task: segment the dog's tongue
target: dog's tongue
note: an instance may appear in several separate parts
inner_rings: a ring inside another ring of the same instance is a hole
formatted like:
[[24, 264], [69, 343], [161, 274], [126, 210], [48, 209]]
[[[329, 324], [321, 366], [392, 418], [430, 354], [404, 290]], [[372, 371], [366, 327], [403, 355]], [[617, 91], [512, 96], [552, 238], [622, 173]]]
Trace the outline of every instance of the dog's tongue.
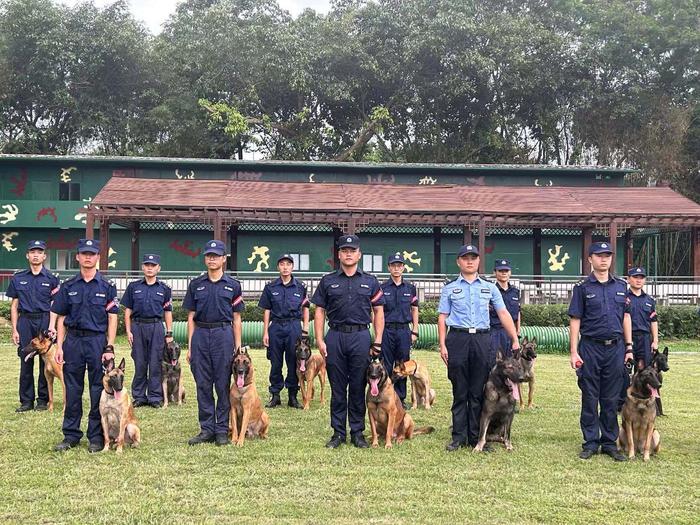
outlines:
[[507, 385], [510, 387], [512, 396], [516, 402], [520, 400], [520, 395], [519, 390], [516, 384], [509, 379], [507, 379]]
[[171, 360], [171, 364], [172, 366], [176, 366], [177, 364], [177, 360]]
[[648, 387], [652, 398], [658, 398], [660, 397], [657, 389], [650, 386]]
[[120, 390], [115, 390], [114, 393], [115, 400], [120, 401], [122, 396], [122, 391]]
[[305, 364], [306, 360], [301, 360], [300, 363], [300, 371], [304, 372], [306, 370], [306, 366]]
[[237, 379], [236, 383], [238, 388], [242, 388], [244, 385], [244, 377], [242, 374], [238, 374], [240, 375], [237, 375]]
[[28, 354], [27, 354], [24, 360], [26, 362], [27, 362], [36, 355], [36, 352], [34, 351]]
[[376, 396], [379, 394], [378, 384], [379, 380], [378, 378], [376, 379], [370, 379], [370, 387], [371, 395]]

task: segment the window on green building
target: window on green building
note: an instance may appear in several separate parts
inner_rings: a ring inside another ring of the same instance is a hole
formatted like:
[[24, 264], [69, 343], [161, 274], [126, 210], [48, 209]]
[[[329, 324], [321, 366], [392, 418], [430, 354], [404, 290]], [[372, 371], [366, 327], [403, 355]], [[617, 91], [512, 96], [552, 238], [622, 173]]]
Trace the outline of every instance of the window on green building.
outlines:
[[77, 252], [68, 250], [56, 250], [56, 265], [55, 270], [61, 270], [78, 269], [79, 267], [78, 263], [76, 260], [75, 256]]
[[383, 255], [363, 254], [362, 261], [362, 267], [363, 271], [374, 272], [380, 272], [384, 271], [383, 264]]
[[71, 182], [65, 183], [61, 182], [59, 185], [59, 200], [64, 201], [77, 201], [81, 200], [80, 193], [80, 183]]
[[55, 196], [51, 190], [52, 183], [48, 181], [32, 181], [32, 196], [34, 200], [50, 200], [55, 198]]
[[309, 266], [310, 262], [309, 254], [302, 254], [290, 253], [294, 261], [294, 266], [295, 270], [302, 271], [309, 271]]

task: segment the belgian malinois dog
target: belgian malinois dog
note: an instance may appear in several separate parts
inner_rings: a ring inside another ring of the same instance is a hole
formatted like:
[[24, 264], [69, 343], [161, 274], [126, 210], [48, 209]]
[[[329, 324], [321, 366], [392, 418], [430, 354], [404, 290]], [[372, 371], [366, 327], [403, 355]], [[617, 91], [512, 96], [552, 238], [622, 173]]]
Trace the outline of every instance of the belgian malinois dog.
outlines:
[[380, 434], [385, 437], [385, 448], [391, 448], [393, 439], [398, 445], [406, 439], [411, 439], [414, 435], [430, 433], [434, 431], [433, 427], [414, 428], [413, 418], [406, 412], [400, 399], [395, 391], [391, 380], [379, 358], [375, 357], [371, 361], [367, 369], [367, 377], [368, 387], [366, 395], [366, 401], [372, 435], [372, 441], [371, 446], [374, 448], [378, 447], [378, 439]]
[[655, 429], [656, 401], [660, 384], [657, 371], [651, 366], [640, 370], [633, 375], [630, 386], [627, 390], [627, 396], [622, 411], [622, 420], [618, 440], [618, 446], [622, 451], [627, 453], [630, 459], [634, 458], [636, 452], [643, 454], [643, 461], [649, 461], [651, 453], [656, 454], [660, 451], [660, 433]]
[[161, 374], [164, 402], [164, 408], [167, 407], [169, 402], [177, 403], [180, 406], [185, 400], [185, 391], [183, 381], [181, 365], [179, 361], [180, 355], [180, 346], [174, 341], [164, 345], [161, 367]]
[[326, 377], [326, 363], [324, 357], [318, 353], [312, 354], [309, 338], [308, 336], [300, 336], [297, 340], [295, 349], [296, 353], [296, 369], [299, 386], [301, 391], [304, 410], [308, 410], [314, 395], [314, 388], [313, 384], [314, 378], [318, 376], [320, 383], [320, 404], [324, 405], [324, 392]]
[[426, 366], [413, 359], [409, 360], [396, 362], [392, 372], [392, 381], [408, 377], [411, 383], [411, 392], [412, 410], [420, 406], [426, 409], [430, 409], [434, 403], [436, 395], [435, 390], [431, 388], [431, 382], [430, 375]]
[[230, 401], [231, 405], [229, 423], [232, 441], [239, 447], [243, 446], [246, 437], [266, 439], [269, 427], [269, 415], [264, 411], [262, 403], [254, 382], [254, 368], [248, 352], [249, 348], [245, 346], [236, 350], [232, 363], [233, 379], [230, 391]]
[[47, 381], [49, 399], [48, 404], [48, 410], [53, 412], [54, 404], [54, 399], [53, 390], [54, 378], [58, 378], [61, 383], [63, 391], [63, 412], [65, 412], [66, 395], [65, 384], [63, 376], [63, 363], [57, 363], [55, 359], [55, 337], [50, 337], [48, 332], [44, 331], [32, 339], [27, 346], [22, 349], [22, 354], [25, 362], [32, 358], [34, 355], [39, 354], [44, 362], [44, 374]]
[[[523, 383], [528, 382], [528, 397], [527, 408], [533, 408], [533, 399], [535, 388], [535, 360], [537, 356], [536, 350], [537, 346], [537, 340], [534, 336], [530, 341], [526, 336], [522, 342], [522, 346], [520, 354], [520, 359], [524, 375]], [[519, 402], [519, 406], [522, 410], [524, 404], [522, 393], [522, 383], [517, 383]]]
[[664, 416], [660, 392], [663, 380], [663, 372], [666, 372], [670, 369], [668, 365], [668, 359], [669, 351], [668, 347], [665, 347], [662, 353], [657, 350], [652, 350], [652, 356], [651, 365], [657, 372], [659, 383], [658, 394], [659, 394], [656, 400], [657, 415]]
[[484, 394], [480, 422], [479, 441], [474, 448], [474, 452], [482, 452], [487, 442], [502, 442], [508, 451], [513, 450], [511, 439], [511, 428], [515, 410], [515, 405], [520, 396], [517, 384], [525, 379], [520, 357], [520, 351], [514, 351], [513, 356], [504, 358], [502, 351], [498, 349], [495, 364], [490, 373], [484, 388]]
[[116, 453], [122, 453], [124, 442], [134, 447], [138, 447], [141, 441], [140, 430], [137, 424], [131, 400], [124, 386], [125, 359], [123, 357], [119, 365], [115, 367], [114, 358], [103, 364], [104, 371], [103, 380], [103, 391], [100, 399], [99, 408], [104, 437], [104, 451], [108, 451], [112, 443], [116, 444]]

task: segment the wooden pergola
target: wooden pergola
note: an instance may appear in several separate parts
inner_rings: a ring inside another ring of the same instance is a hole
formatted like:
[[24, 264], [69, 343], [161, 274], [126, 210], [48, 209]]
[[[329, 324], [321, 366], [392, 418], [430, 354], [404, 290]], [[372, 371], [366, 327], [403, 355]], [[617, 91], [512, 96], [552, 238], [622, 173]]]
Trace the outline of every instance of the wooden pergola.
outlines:
[[[581, 230], [582, 253], [586, 253], [595, 232], [603, 233], [616, 250], [619, 235], [624, 239], [625, 265], [632, 265], [632, 232], [638, 228], [653, 228], [661, 230], [692, 230], [692, 266], [694, 275], [700, 278], [700, 206], [667, 187], [597, 187], [463, 186], [459, 185], [423, 186], [243, 181], [229, 180], [184, 180], [113, 177], [87, 207], [86, 237], [93, 237], [95, 223], [100, 222], [100, 239], [109, 244], [109, 225], [117, 224], [132, 230], [132, 268], [138, 268], [139, 231], [142, 223], [164, 222], [209, 224], [215, 237], [224, 240], [231, 234], [231, 253], [236, 251], [237, 229], [240, 224], [323, 224], [331, 226], [336, 234], [353, 233], [366, 226], [428, 226], [433, 228], [435, 271], [440, 274], [441, 227], [462, 227], [464, 243], [472, 243], [475, 231], [480, 252], [485, 253], [486, 235], [495, 228], [531, 228], [533, 232], [534, 274], [541, 274], [540, 246], [543, 227]], [[591, 270], [584, 256], [583, 271], [587, 274]], [[101, 265], [106, 266], [107, 252], [103, 251]]]

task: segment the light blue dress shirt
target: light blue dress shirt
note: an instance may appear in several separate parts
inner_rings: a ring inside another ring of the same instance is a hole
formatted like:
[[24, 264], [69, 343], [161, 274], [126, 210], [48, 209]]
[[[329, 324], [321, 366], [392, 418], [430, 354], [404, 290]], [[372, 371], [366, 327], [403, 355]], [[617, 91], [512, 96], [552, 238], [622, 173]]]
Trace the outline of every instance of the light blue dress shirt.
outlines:
[[458, 278], [446, 284], [443, 288], [438, 308], [439, 313], [447, 315], [446, 324], [453, 327], [464, 328], [490, 329], [489, 311], [489, 303], [491, 302], [495, 310], [499, 311], [506, 308], [502, 296], [495, 284], [478, 277], [471, 283], [465, 280], [461, 274]]

